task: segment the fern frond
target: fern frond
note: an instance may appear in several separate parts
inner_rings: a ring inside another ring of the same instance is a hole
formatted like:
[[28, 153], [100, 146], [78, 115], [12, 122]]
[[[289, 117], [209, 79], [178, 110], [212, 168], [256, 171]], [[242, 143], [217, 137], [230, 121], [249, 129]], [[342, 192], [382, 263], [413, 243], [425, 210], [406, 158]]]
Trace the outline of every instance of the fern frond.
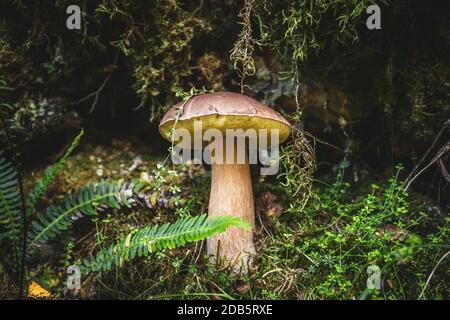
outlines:
[[96, 187], [90, 185], [81, 189], [72, 197], [65, 195], [63, 200], [58, 203], [47, 208], [46, 213], [38, 213], [36, 220], [32, 222], [28, 235], [27, 248], [28, 253], [32, 253], [34, 249], [38, 248], [48, 241], [69, 228], [72, 223], [85, 216], [96, 216], [99, 208], [114, 208], [118, 209], [124, 206], [129, 207], [138, 202], [134, 199], [135, 194], [141, 187], [141, 185], [132, 183], [124, 184], [114, 184], [103, 181]]
[[251, 227], [237, 217], [229, 216], [207, 217], [207, 215], [199, 215], [199, 216], [183, 218], [178, 220], [172, 224], [167, 223], [161, 226], [155, 225], [139, 229], [129, 234], [114, 245], [105, 250], [101, 251], [93, 258], [84, 260], [82, 266], [82, 273], [85, 274], [94, 271], [102, 271], [109, 270], [114, 266], [121, 266], [125, 261], [129, 261], [137, 256], [146, 256], [156, 251], [160, 251], [164, 249], [173, 249], [184, 245], [189, 242], [199, 241], [224, 231], [229, 227], [241, 227], [247, 229]]
[[3, 150], [0, 150], [0, 226], [1, 230], [0, 237], [0, 244], [3, 245], [7, 239], [8, 242], [8, 246], [12, 248], [15, 258], [19, 258], [19, 243], [21, 238], [22, 226], [21, 200], [18, 179], [18, 175], [14, 165], [5, 158]]
[[33, 212], [37, 202], [41, 199], [49, 184], [53, 181], [55, 177], [63, 168], [66, 160], [77, 146], [80, 140], [84, 133], [83, 128], [72, 142], [68, 149], [65, 151], [64, 155], [60, 158], [58, 162], [47, 169], [44, 177], [39, 181], [37, 183], [32, 191], [28, 195], [26, 200], [27, 206], [27, 213], [30, 214]]

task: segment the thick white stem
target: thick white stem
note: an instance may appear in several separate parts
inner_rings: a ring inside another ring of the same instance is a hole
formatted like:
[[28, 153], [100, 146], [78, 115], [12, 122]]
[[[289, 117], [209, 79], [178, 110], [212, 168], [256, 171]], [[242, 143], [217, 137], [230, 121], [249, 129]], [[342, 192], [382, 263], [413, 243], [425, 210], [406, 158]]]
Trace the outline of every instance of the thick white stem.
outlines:
[[253, 196], [249, 163], [242, 164], [212, 164], [212, 179], [209, 206], [209, 216], [228, 215], [232, 215], [240, 218], [251, 225], [252, 230], [245, 230], [241, 228], [230, 228], [226, 231], [207, 240], [207, 250], [213, 262], [216, 262], [218, 258], [232, 265], [235, 270], [243, 268], [246, 269], [251, 261], [251, 257], [255, 252], [253, 240], [253, 233], [255, 222]]

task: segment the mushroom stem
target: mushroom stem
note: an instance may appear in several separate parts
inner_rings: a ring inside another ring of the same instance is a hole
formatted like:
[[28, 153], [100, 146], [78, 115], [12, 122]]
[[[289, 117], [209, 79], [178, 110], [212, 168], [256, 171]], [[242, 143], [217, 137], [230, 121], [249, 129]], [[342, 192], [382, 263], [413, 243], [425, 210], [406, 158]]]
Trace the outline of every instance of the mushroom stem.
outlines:
[[[245, 230], [241, 228], [228, 228], [225, 232], [212, 237], [207, 240], [207, 250], [213, 264], [219, 260], [226, 259], [225, 263], [230, 263], [235, 270], [246, 269], [251, 263], [251, 255], [255, 253], [253, 241], [253, 230], [255, 225], [253, 195], [248, 157], [246, 155], [246, 160], [244, 164], [224, 164], [212, 163], [212, 177], [209, 206], [209, 217], [227, 214], [235, 216], [240, 218], [251, 225], [252, 230]], [[224, 160], [226, 156], [225, 150], [223, 156]]]

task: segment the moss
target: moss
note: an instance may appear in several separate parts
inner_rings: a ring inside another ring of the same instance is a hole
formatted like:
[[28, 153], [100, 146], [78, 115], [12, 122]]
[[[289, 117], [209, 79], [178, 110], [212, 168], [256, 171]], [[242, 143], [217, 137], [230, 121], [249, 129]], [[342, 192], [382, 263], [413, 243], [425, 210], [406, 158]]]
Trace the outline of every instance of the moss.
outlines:
[[[432, 6], [414, 1], [382, 1], [382, 30], [367, 31], [365, 8], [374, 1], [277, 1], [257, 0], [235, 1], [85, 1], [82, 5], [84, 29], [70, 32], [65, 29], [65, 9], [71, 1], [55, 1], [14, 1], [0, 4], [0, 78], [14, 90], [0, 91], [1, 103], [6, 102], [13, 108], [2, 109], [17, 135], [22, 134], [18, 147], [25, 141], [43, 149], [36, 136], [45, 135], [53, 142], [63, 136], [61, 127], [84, 124], [92, 128], [107, 126], [131, 131], [140, 126], [148, 126], [148, 119], [158, 121], [165, 110], [181, 97], [175, 93], [204, 85], [215, 90], [244, 91], [278, 110], [295, 122], [296, 133], [283, 149], [280, 180], [270, 178], [254, 180], [257, 196], [269, 191], [279, 196], [275, 214], [261, 201], [257, 204], [260, 227], [257, 234], [260, 245], [260, 269], [246, 279], [238, 279], [219, 266], [208, 265], [202, 254], [202, 247], [191, 245], [186, 250], [162, 253], [149, 260], [141, 260], [119, 272], [110, 272], [90, 281], [82, 293], [84, 297], [156, 298], [174, 294], [178, 297], [204, 297], [205, 292], [220, 298], [232, 297], [253, 298], [358, 298], [364, 288], [362, 265], [370, 263], [389, 263], [387, 298], [417, 298], [430, 272], [444, 252], [437, 244], [448, 242], [448, 221], [441, 212], [448, 212], [448, 196], [439, 197], [439, 206], [422, 195], [398, 195], [392, 203], [384, 192], [393, 183], [389, 180], [373, 191], [374, 177], [386, 177], [400, 159], [411, 168], [428, 147], [444, 121], [450, 118], [449, 74], [450, 18], [442, 13], [449, 11], [438, 2]], [[47, 195], [46, 202], [54, 201], [55, 196], [87, 183], [107, 178], [126, 180], [143, 175], [151, 180], [153, 188], [176, 191], [182, 185], [187, 201], [178, 209], [151, 214], [139, 211], [120, 215], [111, 214], [93, 224], [77, 224], [72, 260], [98, 250], [98, 236], [108, 244], [137, 225], [207, 211], [208, 171], [191, 167], [180, 178], [170, 169], [155, 166], [160, 158], [149, 144], [147, 130], [144, 142], [126, 137], [93, 136], [67, 163], [67, 168]], [[444, 298], [449, 294], [443, 267], [435, 275], [426, 297]], [[314, 152], [319, 160], [316, 178], [330, 185], [312, 190], [312, 174], [315, 168]], [[52, 262], [33, 272], [53, 283]], [[43, 175], [44, 165], [28, 170], [27, 184]], [[93, 99], [76, 103], [101, 88], [93, 115], [89, 112]], [[424, 191], [446, 192], [430, 179], [424, 179]], [[11, 296], [13, 287], [7, 279], [1, 282], [3, 295]], [[346, 176], [339, 175], [336, 185], [328, 178], [346, 167]], [[308, 132], [321, 139], [310, 148]], [[342, 190], [344, 180], [356, 182], [353, 188]], [[36, 152], [28, 158], [43, 160]], [[350, 254], [340, 255], [342, 248], [347, 248]], [[128, 170], [139, 160], [140, 164], [135, 170]], [[381, 199], [390, 205], [385, 211]]]

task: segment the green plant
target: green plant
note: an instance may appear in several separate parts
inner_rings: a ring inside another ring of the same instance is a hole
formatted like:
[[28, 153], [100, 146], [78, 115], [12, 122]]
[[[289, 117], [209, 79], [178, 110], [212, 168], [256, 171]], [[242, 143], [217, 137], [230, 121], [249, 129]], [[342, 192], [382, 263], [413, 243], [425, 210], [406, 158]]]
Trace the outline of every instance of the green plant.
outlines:
[[41, 199], [50, 183], [54, 180], [56, 175], [62, 170], [67, 159], [78, 145], [80, 140], [84, 133], [84, 130], [82, 129], [72, 142], [68, 149], [65, 152], [63, 156], [59, 159], [57, 163], [49, 167], [46, 172], [44, 177], [36, 183], [35, 187], [29, 193], [26, 200], [27, 214], [31, 215], [34, 211], [37, 202]]
[[[62, 239], [61, 257], [57, 262], [67, 265], [73, 257], [72, 253], [74, 245], [73, 238], [68, 232], [73, 223], [83, 217], [87, 217], [96, 223], [101, 217], [100, 213], [108, 208], [119, 209], [124, 207], [132, 208], [138, 205], [151, 209], [159, 206], [158, 196], [166, 193], [164, 186], [169, 182], [165, 179], [178, 179], [178, 174], [172, 170], [165, 170], [160, 165], [155, 172], [155, 179], [151, 182], [114, 183], [102, 181], [97, 185], [90, 184], [72, 193], [72, 195], [66, 194], [43, 211], [34, 212], [37, 203], [42, 199], [48, 187], [62, 169], [67, 159], [79, 143], [83, 131], [81, 131], [58, 162], [45, 171], [44, 176], [36, 185], [28, 195], [27, 200], [28, 209], [26, 214], [32, 219], [27, 237], [26, 253], [30, 263], [39, 248], [58, 237]], [[185, 216], [171, 224], [167, 223], [161, 226], [156, 225], [147, 227], [135, 228], [117, 244], [111, 246], [107, 249], [102, 249], [92, 258], [85, 259], [82, 264], [84, 273], [109, 270], [113, 266], [121, 266], [124, 262], [139, 256], [146, 256], [157, 251], [179, 247], [187, 243], [201, 240], [224, 231], [230, 226], [246, 228], [250, 227], [240, 220], [231, 216], [222, 216], [214, 218], [209, 218], [205, 215]], [[13, 165], [5, 159], [1, 150], [0, 159], [0, 202], [2, 227], [0, 241], [2, 247], [9, 247], [5, 251], [12, 251], [17, 258], [8, 264], [14, 265], [18, 261], [22, 226], [20, 204], [18, 190], [17, 172]], [[170, 183], [168, 193], [174, 200], [174, 204], [179, 203], [177, 195], [182, 190], [175, 184]], [[105, 240], [97, 230], [97, 239], [100, 244]], [[165, 177], [168, 172], [170, 177]], [[5, 258], [4, 263], [9, 262]]]
[[192, 97], [203, 94], [207, 93], [211, 93], [215, 91], [214, 90], [210, 90], [203, 87], [200, 89], [194, 88], [196, 87], [190, 87], [192, 88], [188, 91], [177, 90], [175, 93], [175, 95], [177, 98], [181, 98], [183, 101], [187, 101], [188, 100]]
[[130, 208], [132, 204], [137, 202], [132, 198], [142, 189], [142, 184], [120, 184], [103, 181], [97, 186], [90, 185], [77, 191], [73, 197], [65, 195], [63, 200], [59, 203], [48, 207], [45, 213], [38, 213], [36, 219], [32, 222], [30, 230], [28, 234], [27, 249], [28, 254], [32, 253], [34, 249], [38, 248], [62, 232], [66, 230], [76, 221], [84, 216], [92, 218], [97, 216], [99, 207], [103, 208], [107, 207], [112, 208], [119, 209], [123, 206]]
[[[439, 218], [430, 216], [425, 205], [412, 205], [412, 199], [404, 190], [404, 184], [399, 177], [402, 166], [397, 166], [397, 175], [384, 182], [370, 184], [366, 187], [353, 188], [344, 178], [344, 168], [340, 168], [335, 183], [315, 191], [316, 196], [303, 208], [294, 202], [289, 210], [290, 214], [275, 221], [274, 235], [265, 239], [262, 246], [266, 249], [261, 253], [262, 275], [267, 273], [265, 289], [277, 293], [281, 299], [295, 294], [303, 299], [417, 299], [434, 265], [448, 251], [450, 218], [446, 217]], [[428, 293], [428, 298], [438, 298], [443, 296], [448, 288], [445, 282], [445, 267], [433, 274], [435, 286]], [[367, 268], [373, 265], [380, 267], [382, 278], [382, 290], [368, 289], [365, 284], [368, 278]]]
[[[4, 157], [5, 151], [0, 149], [0, 232], [0, 245], [5, 255], [1, 258], [8, 266], [12, 270], [16, 270], [21, 263], [19, 259], [21, 251], [33, 247], [37, 247], [56, 235], [67, 227], [67, 217], [63, 215], [56, 217], [57, 210], [53, 207], [48, 208], [47, 216], [40, 213], [37, 214], [37, 220], [31, 223], [32, 226], [27, 238], [28, 248], [22, 248], [21, 241], [23, 238], [24, 222], [22, 219], [22, 213], [20, 189], [20, 184], [16, 167]], [[48, 169], [43, 179], [39, 180], [26, 199], [26, 213], [29, 217], [34, 213], [34, 209], [36, 204], [43, 196], [48, 186], [54, 179], [57, 173], [61, 171], [67, 158], [73, 151], [78, 144], [80, 139], [84, 132], [82, 129], [63, 156], [56, 164]], [[67, 214], [72, 208], [66, 207], [68, 212], [61, 212]], [[9, 259], [9, 254], [12, 254], [12, 259]], [[84, 210], [85, 206], [78, 209]], [[69, 200], [68, 204], [72, 204]]]
[[[18, 178], [16, 170], [13, 164], [6, 159], [4, 151], [0, 149], [0, 231], [0, 246], [5, 254], [12, 251], [12, 256], [13, 265], [18, 265], [20, 254], [20, 241], [22, 237], [22, 212]], [[7, 250], [8, 245], [13, 249], [11, 250]], [[7, 259], [7, 255], [3, 257]]]
[[240, 227], [248, 229], [250, 226], [238, 218], [231, 216], [223, 216], [208, 218], [206, 214], [197, 216], [181, 218], [172, 224], [167, 223], [161, 226], [156, 225], [143, 228], [134, 231], [130, 233], [116, 244], [105, 250], [100, 251], [96, 256], [83, 262], [83, 273], [94, 271], [108, 270], [115, 266], [122, 266], [123, 263], [136, 257], [146, 256], [152, 253], [166, 249], [173, 249], [190, 242], [202, 240], [224, 231], [229, 227]]
[[191, 87], [190, 91], [185, 91], [179, 90], [175, 92], [175, 96], [182, 99], [183, 103], [178, 107], [176, 108], [178, 109], [175, 118], [174, 124], [169, 135], [171, 138], [171, 146], [169, 149], [169, 154], [166, 159], [167, 162], [167, 160], [171, 154], [173, 149], [174, 149], [174, 135], [176, 128], [176, 126], [180, 117], [183, 113], [185, 104], [187, 103], [189, 99], [195, 96], [207, 93], [211, 93], [215, 91], [209, 90], [204, 87], [200, 89], [194, 88], [196, 87]]
[[240, 22], [242, 29], [235, 44], [230, 52], [230, 59], [233, 63], [233, 66], [237, 73], [240, 79], [240, 85], [241, 93], [244, 93], [244, 83], [245, 77], [254, 75], [256, 71], [255, 63], [253, 57], [253, 53], [256, 44], [260, 44], [252, 36], [251, 15], [255, 5], [255, 0], [246, 0], [243, 7], [238, 15], [242, 22]]

